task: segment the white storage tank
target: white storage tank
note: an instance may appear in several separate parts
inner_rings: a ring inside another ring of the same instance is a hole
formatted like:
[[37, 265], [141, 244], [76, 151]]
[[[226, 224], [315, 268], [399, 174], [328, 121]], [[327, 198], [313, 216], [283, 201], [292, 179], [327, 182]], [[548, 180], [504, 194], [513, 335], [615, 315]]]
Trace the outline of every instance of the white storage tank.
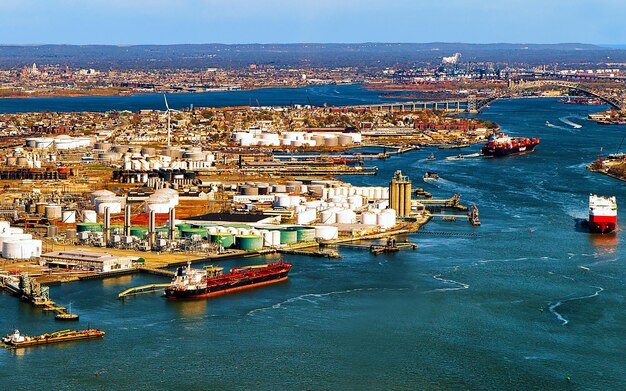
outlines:
[[272, 246], [280, 246], [280, 231], [278, 230], [274, 230], [272, 231], [271, 232], [271, 240]]
[[30, 234], [16, 233], [2, 233], [4, 234], [0, 234], [0, 248], [2, 247], [1, 246], [4, 241], [21, 240], [28, 240], [32, 239], [32, 235]]
[[285, 194], [276, 194], [275, 197], [274, 202], [274, 206], [277, 206], [287, 208], [291, 206], [291, 200], [289, 196]]
[[342, 210], [338, 212], [337, 211], [336, 218], [337, 223], [344, 224], [351, 224], [356, 222], [356, 215], [354, 211], [350, 210]]
[[312, 222], [316, 219], [316, 212], [314, 209], [310, 209], [295, 215], [297, 216], [296, 217], [296, 223], [299, 224], [308, 224]]
[[334, 226], [315, 226], [315, 238], [321, 240], [333, 240], [338, 238], [338, 227]]
[[66, 210], [62, 212], [62, 223], [66, 223], [71, 224], [76, 222], [76, 211], [74, 210]]
[[6, 259], [22, 259], [22, 253], [23, 241], [18, 239], [11, 239], [5, 240], [2, 244], [2, 257]]
[[289, 202], [290, 206], [295, 207], [299, 205], [301, 201], [301, 200], [300, 196], [294, 195], [290, 195], [289, 198]]
[[263, 247], [271, 247], [272, 245], [272, 231], [266, 230], [261, 230], [260, 233], [263, 238]]
[[363, 200], [362, 196], [358, 195], [353, 195], [349, 197], [348, 198], [348, 204], [350, 205], [350, 209], [352, 209], [361, 208], [363, 205]]
[[169, 213], [170, 207], [170, 200], [164, 197], [152, 195], [146, 200], [145, 207], [146, 212], [154, 211], [156, 213]]
[[332, 224], [336, 223], [336, 214], [335, 210], [331, 208], [323, 211], [320, 214], [320, 220], [321, 224]]
[[98, 190], [94, 192], [93, 192], [90, 197], [91, 203], [93, 205], [95, 205], [95, 201], [97, 198], [104, 197], [114, 197], [115, 195], [116, 194], [108, 190]]
[[382, 228], [389, 228], [395, 226], [396, 222], [396, 211], [392, 209], [384, 209], [377, 217], [377, 225], [378, 225]]
[[95, 200], [95, 208], [98, 214], [105, 214], [105, 208], [108, 207], [111, 214], [121, 213], [122, 207], [122, 203], [120, 198], [114, 197], [100, 197]]
[[37, 258], [41, 257], [42, 251], [42, 241], [35, 239], [29, 239], [23, 241], [22, 252], [22, 257], [25, 259], [33, 258]]
[[88, 223], [96, 223], [97, 221], [97, 215], [96, 211], [92, 210], [83, 210], [83, 222]]
[[378, 199], [377, 200], [384, 198], [382, 196], [382, 192], [383, 188], [381, 187], [375, 187], [374, 190], [374, 199]]
[[376, 225], [377, 223], [377, 216], [375, 213], [371, 212], [363, 212], [361, 216], [361, 220], [362, 224], [369, 225]]

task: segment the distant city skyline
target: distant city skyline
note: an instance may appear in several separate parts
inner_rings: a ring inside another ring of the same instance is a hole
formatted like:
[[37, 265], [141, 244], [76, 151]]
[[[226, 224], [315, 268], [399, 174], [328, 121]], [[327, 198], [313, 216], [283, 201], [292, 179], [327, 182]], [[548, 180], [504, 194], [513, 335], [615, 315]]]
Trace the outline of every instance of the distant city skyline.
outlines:
[[242, 0], [180, 0], [176, 1], [154, 0], [46, 0], [5, 0], [0, 3], [0, 44], [105, 44], [122, 45], [200, 43], [340, 43], [379, 42], [554, 43], [575, 42], [617, 46], [625, 44], [626, 26], [622, 20], [626, 12], [626, 2], [618, 0], [555, 0], [551, 1], [531, 0], [449, 0], [445, 2], [401, 0], [380, 1], [362, 0], [319, 0], [304, 2], [285, 0], [250, 1]]

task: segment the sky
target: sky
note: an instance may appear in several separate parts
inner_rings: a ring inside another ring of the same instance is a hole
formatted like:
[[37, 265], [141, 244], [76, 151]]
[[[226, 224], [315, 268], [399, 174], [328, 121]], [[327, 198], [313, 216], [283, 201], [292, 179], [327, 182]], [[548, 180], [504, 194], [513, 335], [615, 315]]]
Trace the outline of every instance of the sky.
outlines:
[[601, 44], [626, 44], [626, 0], [350, 0], [59, 0], [0, 0], [0, 44], [112, 44], [116, 45], [202, 43], [343, 43], [380, 42], [551, 43], [575, 42]]

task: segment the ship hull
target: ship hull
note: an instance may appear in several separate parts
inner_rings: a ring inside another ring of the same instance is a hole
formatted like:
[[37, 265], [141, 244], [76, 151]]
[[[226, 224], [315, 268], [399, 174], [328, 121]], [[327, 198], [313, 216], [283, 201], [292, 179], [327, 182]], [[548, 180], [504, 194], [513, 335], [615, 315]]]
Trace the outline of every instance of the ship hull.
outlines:
[[482, 151], [483, 155], [488, 156], [506, 156], [514, 154], [518, 154], [533, 151], [536, 145], [529, 145], [525, 146], [521, 146], [509, 148], [491, 148], [487, 146], [482, 147]]
[[289, 269], [278, 273], [259, 276], [252, 278], [243, 278], [230, 282], [226, 282], [214, 285], [209, 285], [205, 287], [196, 289], [186, 289], [166, 288], [165, 291], [166, 298], [177, 299], [188, 299], [212, 297], [247, 289], [263, 286], [287, 280]]
[[591, 232], [599, 233], [603, 233], [603, 234], [612, 232], [616, 229], [617, 221], [617, 216], [600, 216], [590, 215], [588, 225]]

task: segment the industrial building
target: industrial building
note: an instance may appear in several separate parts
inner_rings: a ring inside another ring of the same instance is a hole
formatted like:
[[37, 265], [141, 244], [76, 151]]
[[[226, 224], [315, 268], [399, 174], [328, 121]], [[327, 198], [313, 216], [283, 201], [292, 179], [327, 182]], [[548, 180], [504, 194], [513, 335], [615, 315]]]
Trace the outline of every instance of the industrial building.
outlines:
[[107, 253], [101, 253], [76, 250], [78, 251], [61, 251], [49, 252], [42, 255], [42, 262], [50, 267], [55, 267], [69, 269], [75, 269], [102, 272], [108, 272], [128, 269], [132, 268], [132, 258], [114, 256]]

